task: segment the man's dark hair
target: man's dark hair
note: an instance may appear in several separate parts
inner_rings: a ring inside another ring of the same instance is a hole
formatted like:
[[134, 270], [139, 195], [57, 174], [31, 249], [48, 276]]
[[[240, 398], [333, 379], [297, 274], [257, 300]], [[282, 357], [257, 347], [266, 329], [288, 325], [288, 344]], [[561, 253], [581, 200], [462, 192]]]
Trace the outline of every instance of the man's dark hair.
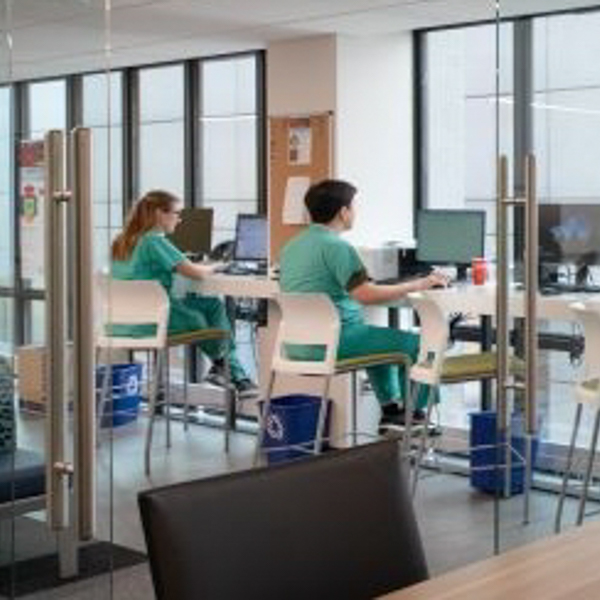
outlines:
[[305, 196], [305, 204], [313, 222], [325, 224], [331, 222], [343, 207], [349, 207], [357, 191], [353, 185], [343, 180], [337, 180], [327, 179], [315, 184], [310, 187]]

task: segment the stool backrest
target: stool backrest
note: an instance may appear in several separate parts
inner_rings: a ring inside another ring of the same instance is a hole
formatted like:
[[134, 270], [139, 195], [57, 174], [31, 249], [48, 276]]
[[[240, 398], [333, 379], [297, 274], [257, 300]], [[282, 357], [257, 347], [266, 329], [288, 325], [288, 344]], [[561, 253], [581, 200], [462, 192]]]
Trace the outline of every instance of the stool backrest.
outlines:
[[[304, 374], [326, 375], [334, 373], [339, 340], [340, 324], [338, 312], [329, 297], [324, 294], [281, 293], [275, 298], [282, 312], [274, 349], [272, 368], [276, 371]], [[297, 359], [290, 355], [290, 346], [304, 346], [319, 347], [322, 353], [315, 349], [315, 359], [305, 359], [300, 352]]]
[[449, 327], [446, 314], [439, 304], [429, 294], [417, 292], [409, 295], [409, 300], [412, 306], [417, 313], [420, 321], [420, 347], [418, 359], [411, 370], [411, 378], [418, 382], [436, 385], [439, 380], [448, 343]]
[[600, 378], [600, 306], [595, 307], [591, 304], [585, 304], [581, 302], [577, 302], [570, 305], [569, 308], [575, 317], [582, 325], [585, 342], [583, 378], [587, 380], [595, 378]]
[[[96, 324], [96, 345], [101, 348], [118, 347], [128, 347], [159, 348], [164, 347], [166, 343], [169, 308], [169, 299], [166, 292], [159, 282], [148, 280], [117, 280], [104, 275], [100, 275], [96, 278], [97, 283], [99, 314], [99, 318]], [[141, 337], [130, 337], [111, 335], [110, 328], [118, 325], [155, 325], [154, 333]]]

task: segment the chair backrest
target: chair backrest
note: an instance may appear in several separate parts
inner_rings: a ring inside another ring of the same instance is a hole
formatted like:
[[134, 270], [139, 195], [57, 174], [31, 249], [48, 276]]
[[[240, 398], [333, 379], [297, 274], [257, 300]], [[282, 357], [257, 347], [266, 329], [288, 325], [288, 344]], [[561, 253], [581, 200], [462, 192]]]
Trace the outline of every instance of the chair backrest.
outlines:
[[385, 441], [282, 465], [247, 471], [142, 492], [138, 497], [157, 600], [207, 600], [227, 598], [295, 599], [320, 598], [343, 598], [347, 600], [372, 598], [426, 579], [428, 574], [420, 538], [396, 443]]
[[582, 324], [585, 343], [584, 360], [583, 377], [583, 381], [600, 378], [600, 306], [595, 306], [591, 303], [587, 305], [581, 302], [577, 302], [570, 305], [569, 307], [574, 316]]
[[420, 346], [418, 360], [411, 369], [411, 378], [418, 382], [436, 385], [439, 381], [445, 354], [448, 345], [449, 327], [447, 315], [438, 302], [426, 293], [417, 292], [409, 295], [409, 300], [412, 306], [417, 313], [420, 321]]
[[[99, 317], [96, 323], [96, 345], [101, 348], [118, 347], [164, 347], [166, 341], [169, 310], [169, 299], [166, 292], [159, 282], [150, 280], [117, 280], [104, 275], [100, 275], [96, 278], [98, 295]], [[123, 337], [110, 334], [111, 327], [121, 325], [155, 325], [154, 333], [143, 337]]]
[[[332, 374], [335, 369], [340, 330], [339, 313], [330, 299], [326, 294], [300, 293], [281, 293], [275, 298], [282, 312], [274, 348], [272, 368], [277, 371], [307, 374]], [[303, 355], [289, 356], [290, 345], [314, 346], [323, 350], [322, 356], [318, 353], [303, 360]]]

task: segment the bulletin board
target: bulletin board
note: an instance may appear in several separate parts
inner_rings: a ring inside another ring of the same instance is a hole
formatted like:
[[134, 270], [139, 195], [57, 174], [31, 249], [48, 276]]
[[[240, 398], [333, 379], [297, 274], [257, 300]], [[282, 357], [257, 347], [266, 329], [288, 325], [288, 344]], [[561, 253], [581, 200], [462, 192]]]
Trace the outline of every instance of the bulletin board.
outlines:
[[304, 116], [273, 117], [269, 118], [269, 196], [270, 252], [271, 263], [279, 262], [279, 252], [283, 245], [292, 237], [306, 226], [301, 199], [307, 186], [332, 176], [333, 155], [332, 140], [332, 123], [333, 117], [331, 112]]

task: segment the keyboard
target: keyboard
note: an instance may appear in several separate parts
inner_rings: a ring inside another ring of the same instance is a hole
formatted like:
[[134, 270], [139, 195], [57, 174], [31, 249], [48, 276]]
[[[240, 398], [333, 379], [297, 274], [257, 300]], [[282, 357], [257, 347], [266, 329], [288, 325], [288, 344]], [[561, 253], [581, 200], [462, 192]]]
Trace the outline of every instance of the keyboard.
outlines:
[[555, 295], [573, 293], [585, 293], [589, 294], [600, 293], [600, 285], [582, 284], [554, 283], [549, 285], [544, 285], [540, 287], [540, 293], [544, 295]]
[[247, 263], [240, 263], [232, 262], [216, 270], [216, 272], [231, 275], [266, 275], [267, 272], [266, 265], [251, 265]]

